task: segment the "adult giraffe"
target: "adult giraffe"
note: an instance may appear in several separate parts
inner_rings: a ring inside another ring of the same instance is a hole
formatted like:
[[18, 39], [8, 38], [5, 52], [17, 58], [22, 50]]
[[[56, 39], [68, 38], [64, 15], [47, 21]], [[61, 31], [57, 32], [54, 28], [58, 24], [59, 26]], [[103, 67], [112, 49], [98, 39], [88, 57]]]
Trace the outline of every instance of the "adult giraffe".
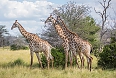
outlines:
[[[62, 29], [65, 33], [65, 34], [67, 37], [70, 43], [69, 44], [72, 49], [72, 51], [75, 57], [76, 56], [78, 52], [79, 55], [81, 60], [81, 67], [85, 66], [84, 65], [84, 59], [83, 55], [85, 55], [87, 59], [88, 68], [91, 72], [92, 59], [93, 59], [90, 55], [91, 49], [92, 51], [92, 46], [89, 42], [84, 40], [77, 35], [76, 33], [72, 32], [66, 27], [64, 23], [60, 18], [60, 15], [59, 17], [58, 15], [57, 20], [60, 25]], [[68, 35], [66, 34], [70, 34], [70, 36]]]
[[[70, 43], [67, 35], [71, 35], [69, 34], [63, 30], [62, 29], [58, 21], [55, 20], [52, 16], [51, 14], [50, 17], [47, 18], [45, 22], [45, 23], [52, 22], [52, 23], [55, 28], [55, 29], [60, 37], [63, 41], [63, 44], [62, 45], [64, 49], [65, 53], [65, 69], [67, 67], [68, 57], [69, 53], [71, 57], [73, 52], [74, 54], [73, 50], [74, 52], [73, 48], [72, 50], [73, 46], [70, 46], [69, 43]], [[72, 67], [72, 57], [68, 59], [70, 59], [70, 63]], [[80, 68], [78, 62], [78, 60], [76, 59], [76, 62], [78, 66], [78, 68]], [[75, 55], [75, 58], [77, 58], [77, 57]]]
[[41, 37], [40, 39], [38, 35], [31, 33], [27, 32], [22, 26], [21, 24], [17, 22], [17, 19], [14, 24], [13, 22], [12, 28], [11, 26], [11, 30], [14, 28], [18, 27], [18, 28], [20, 32], [29, 42], [30, 53], [31, 57], [31, 61], [30, 68], [32, 67], [33, 61], [33, 57], [34, 51], [38, 59], [39, 64], [40, 62], [41, 68], [43, 68], [40, 56], [39, 57], [39, 52], [43, 52], [47, 60], [47, 66], [49, 70], [49, 64], [51, 59], [52, 61], [52, 68], [53, 66], [53, 56], [51, 54], [51, 50], [53, 47], [46, 41], [41, 39]]

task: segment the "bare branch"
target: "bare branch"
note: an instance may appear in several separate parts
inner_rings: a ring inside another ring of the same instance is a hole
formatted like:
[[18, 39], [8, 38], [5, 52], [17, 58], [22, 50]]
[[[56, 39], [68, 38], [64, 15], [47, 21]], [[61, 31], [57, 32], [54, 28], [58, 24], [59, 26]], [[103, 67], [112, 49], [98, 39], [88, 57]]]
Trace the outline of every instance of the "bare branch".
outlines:
[[95, 8], [94, 7], [95, 12], [101, 16], [102, 18], [102, 13], [101, 12], [97, 12]]
[[[97, 14], [100, 15], [101, 18], [102, 19], [102, 24], [101, 24], [102, 29], [101, 29], [101, 34], [100, 34], [100, 37], [101, 37], [100, 39], [101, 42], [103, 36], [107, 32], [107, 29], [105, 30], [105, 25], [106, 25], [106, 22], [108, 17], [108, 15], [107, 15], [107, 9], [109, 8], [111, 0], [109, 0], [107, 1], [107, 0], [103, 0], [103, 2], [98, 1], [100, 5], [103, 7], [103, 11], [102, 12], [97, 12], [94, 7], [94, 9]], [[105, 31], [104, 30], [105, 30]], [[104, 31], [104, 32], [103, 32]]]
[[102, 5], [103, 8], [105, 6], [101, 3], [103, 2], [97, 1], [101, 4], [99, 5]]

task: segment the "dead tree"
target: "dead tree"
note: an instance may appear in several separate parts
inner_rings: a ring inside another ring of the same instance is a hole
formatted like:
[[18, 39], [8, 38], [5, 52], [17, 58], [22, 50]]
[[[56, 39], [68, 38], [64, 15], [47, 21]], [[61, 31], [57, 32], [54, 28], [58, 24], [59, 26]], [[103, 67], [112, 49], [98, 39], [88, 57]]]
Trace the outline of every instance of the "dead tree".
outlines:
[[99, 2], [102, 7], [103, 7], [103, 11], [101, 12], [99, 12], [95, 10], [96, 13], [100, 16], [102, 21], [101, 23], [101, 27], [100, 38], [101, 43], [103, 38], [103, 37], [106, 32], [107, 32], [107, 28], [105, 28], [107, 19], [108, 17], [107, 10], [110, 6], [110, 4], [111, 0], [106, 1], [108, 0], [103, 0], [103, 2]]

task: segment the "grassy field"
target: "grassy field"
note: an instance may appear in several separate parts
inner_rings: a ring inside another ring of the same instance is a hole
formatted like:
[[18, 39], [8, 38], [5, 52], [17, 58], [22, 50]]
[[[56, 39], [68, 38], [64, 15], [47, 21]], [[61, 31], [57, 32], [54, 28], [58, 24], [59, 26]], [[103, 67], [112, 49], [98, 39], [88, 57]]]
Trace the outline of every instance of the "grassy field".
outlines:
[[[30, 62], [30, 54], [29, 50], [24, 50], [12, 51], [8, 49], [10, 48], [4, 48], [6, 49], [0, 48], [0, 78], [116, 78], [116, 70], [108, 70], [96, 69], [97, 65], [97, 60], [93, 55], [94, 60], [93, 58], [92, 70], [90, 73], [89, 70], [85, 69], [83, 69], [81, 70], [76, 67], [70, 68], [66, 68], [68, 69], [63, 70], [59, 68], [55, 68], [47, 70], [48, 69], [42, 69], [39, 67], [37, 65], [38, 62], [36, 57], [34, 54], [34, 62], [33, 69], [31, 69], [29, 68]], [[27, 65], [13, 66], [14, 67], [7, 65], [13, 62], [18, 59], [22, 59], [26, 64]]]

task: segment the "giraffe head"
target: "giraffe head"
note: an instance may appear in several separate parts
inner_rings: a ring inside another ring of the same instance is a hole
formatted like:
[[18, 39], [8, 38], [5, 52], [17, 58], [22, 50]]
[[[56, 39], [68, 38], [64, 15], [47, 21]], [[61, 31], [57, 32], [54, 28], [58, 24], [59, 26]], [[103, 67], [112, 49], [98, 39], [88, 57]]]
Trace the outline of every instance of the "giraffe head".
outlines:
[[18, 23], [16, 19], [14, 24], [13, 22], [12, 28], [11, 26], [11, 30], [14, 28], [18, 27]]
[[51, 15], [46, 19], [45, 24], [47, 23], [51, 23], [49, 22], [54, 23], [55, 23], [55, 19], [51, 16], [53, 15]]

